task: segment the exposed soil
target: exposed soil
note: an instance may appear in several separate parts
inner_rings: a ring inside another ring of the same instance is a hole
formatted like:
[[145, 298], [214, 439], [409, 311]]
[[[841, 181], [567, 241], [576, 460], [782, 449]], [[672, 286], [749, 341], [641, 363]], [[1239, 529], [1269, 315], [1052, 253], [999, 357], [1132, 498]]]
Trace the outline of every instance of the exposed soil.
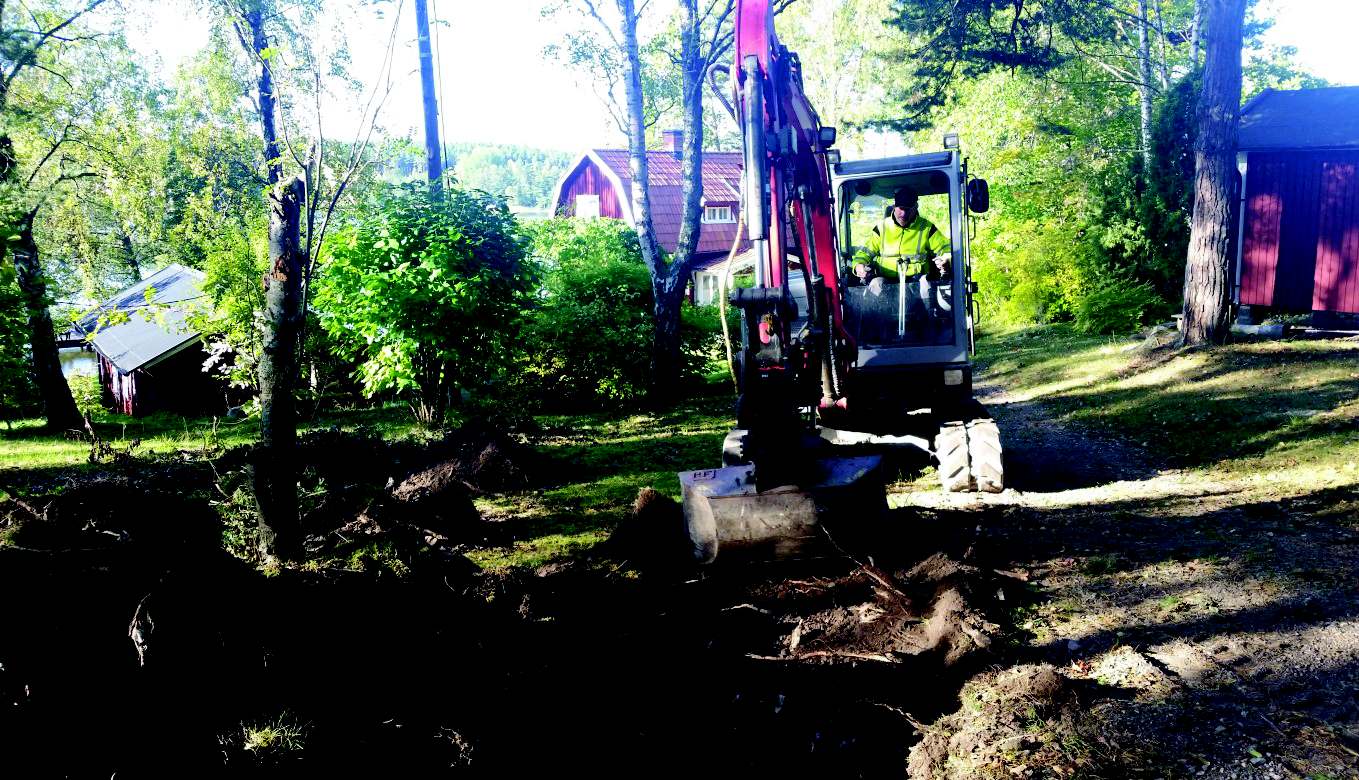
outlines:
[[[1359, 496], [1353, 488], [1282, 497], [1247, 479], [1160, 468], [1136, 443], [1097, 435], [1055, 421], [1039, 403], [994, 391], [987, 401], [1005, 433], [1013, 488], [998, 496], [912, 495], [902, 502], [940, 515], [982, 517], [981, 559], [1025, 574], [1044, 602], [1015, 616], [1027, 640], [1014, 657], [1053, 662], [1065, 681], [1095, 683], [1084, 698], [1085, 717], [1062, 755], [1050, 756], [1052, 739], [998, 756], [969, 749], [940, 753], [939, 741], [930, 742], [930, 754], [1002, 776], [1102, 772], [1147, 767], [1164, 776], [1232, 777], [1359, 777], [1359, 630], [1354, 573], [1359, 565]], [[979, 729], [996, 713], [989, 708], [972, 718], [963, 709], [936, 725], [954, 736]], [[1037, 728], [1065, 735], [1062, 716]], [[999, 729], [997, 739], [1016, 737]]]
[[[864, 518], [820, 559], [692, 573], [664, 561], [637, 574], [620, 565], [653, 540], [674, 534], [674, 504], [653, 492], [639, 497], [636, 516], [597, 557], [502, 576], [480, 572], [457, 553], [482, 531], [467, 497], [480, 491], [515, 490], [539, 480], [532, 451], [491, 431], [474, 431], [420, 448], [335, 432], [304, 442], [310, 547], [341, 557], [374, 541], [390, 543], [404, 573], [389, 562], [264, 574], [222, 552], [217, 515], [206, 501], [228, 501], [243, 455], [230, 452], [215, 462], [161, 463], [30, 484], [30, 505], [47, 510], [41, 520], [8, 503], [11, 547], [0, 548], [0, 585], [8, 595], [0, 625], [0, 761], [23, 776], [295, 775], [511, 775], [578, 767], [595, 776], [648, 775], [879, 777], [1354, 777], [1359, 745], [1359, 622], [1353, 573], [1359, 565], [1358, 495], [1333, 493], [1270, 500], [1238, 483], [1163, 470], [1135, 444], [1094, 437], [1055, 421], [1040, 405], [995, 394], [987, 399], [1005, 433], [1012, 488], [996, 496], [907, 495], [884, 517]], [[294, 735], [301, 749], [257, 738], [268, 724]]]

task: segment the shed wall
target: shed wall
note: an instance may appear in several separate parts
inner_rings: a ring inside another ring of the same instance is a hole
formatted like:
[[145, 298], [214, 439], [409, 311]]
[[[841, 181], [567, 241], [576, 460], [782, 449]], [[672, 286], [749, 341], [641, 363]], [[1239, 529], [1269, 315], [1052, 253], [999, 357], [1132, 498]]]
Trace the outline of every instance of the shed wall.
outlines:
[[1250, 153], [1248, 165], [1239, 303], [1295, 311], [1359, 312], [1359, 175], [1359, 153], [1336, 151]]
[[585, 159], [562, 187], [559, 203], [555, 205], [558, 214], [573, 215], [576, 195], [585, 194], [598, 195], [600, 200], [600, 217], [621, 219], [623, 214], [619, 201], [619, 195], [607, 177], [591, 159]]
[[1321, 166], [1320, 181], [1319, 227], [1316, 245], [1316, 264], [1314, 294], [1312, 304], [1313, 310], [1353, 313], [1359, 313], [1359, 174], [1359, 153], [1332, 158]]

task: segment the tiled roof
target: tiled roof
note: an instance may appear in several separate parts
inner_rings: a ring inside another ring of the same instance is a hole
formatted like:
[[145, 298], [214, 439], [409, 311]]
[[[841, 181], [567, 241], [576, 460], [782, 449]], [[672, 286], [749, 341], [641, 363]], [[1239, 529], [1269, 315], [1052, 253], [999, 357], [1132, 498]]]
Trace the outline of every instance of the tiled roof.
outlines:
[[[76, 323], [77, 329], [86, 334], [93, 333], [92, 345], [122, 372], [127, 373], [171, 354], [198, 338], [198, 333], [189, 327], [186, 322], [192, 300], [202, 298], [203, 273], [177, 264], [171, 264], [146, 279], [121, 291]], [[120, 312], [127, 315], [124, 321], [98, 327], [100, 316], [111, 312]], [[147, 296], [147, 288], [153, 289], [149, 304]]]
[[[669, 252], [675, 252], [682, 219], [682, 162], [670, 151], [648, 151], [649, 190], [653, 223], [659, 243]], [[703, 153], [702, 175], [705, 204], [731, 204], [736, 211], [742, 169], [742, 153], [707, 151]], [[703, 223], [697, 253], [728, 252], [736, 235], [736, 223]], [[623, 189], [619, 197], [627, 198], [632, 184], [628, 150], [612, 149], [595, 149], [592, 153], [617, 176]]]
[[1280, 91], [1267, 90], [1243, 106], [1237, 147], [1242, 150], [1285, 150], [1359, 148], [1359, 86]]
[[[703, 155], [702, 174], [705, 193], [718, 192], [735, 202], [742, 170], [742, 154], [738, 152], [705, 151]], [[682, 161], [669, 151], [652, 150], [647, 152], [650, 182], [653, 187], [673, 186], [677, 188], [682, 185]], [[594, 149], [594, 153], [627, 185], [631, 177], [628, 150], [612, 149]], [[708, 195], [710, 201], [715, 199], [713, 195]]]

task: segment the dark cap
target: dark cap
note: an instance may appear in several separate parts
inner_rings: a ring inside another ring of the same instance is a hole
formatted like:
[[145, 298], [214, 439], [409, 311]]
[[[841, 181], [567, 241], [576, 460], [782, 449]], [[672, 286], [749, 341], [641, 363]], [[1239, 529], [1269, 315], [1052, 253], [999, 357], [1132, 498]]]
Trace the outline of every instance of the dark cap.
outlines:
[[894, 192], [894, 206], [903, 209], [918, 205], [918, 195], [915, 190], [909, 187], [901, 187]]

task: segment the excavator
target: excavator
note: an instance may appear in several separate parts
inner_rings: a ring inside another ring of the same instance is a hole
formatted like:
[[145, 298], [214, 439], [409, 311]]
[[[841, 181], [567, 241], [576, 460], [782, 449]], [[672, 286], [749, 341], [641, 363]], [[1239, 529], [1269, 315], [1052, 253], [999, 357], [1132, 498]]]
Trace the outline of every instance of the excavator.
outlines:
[[[774, 34], [772, 0], [737, 0], [733, 63], [729, 72], [735, 114], [743, 136], [742, 207], [754, 261], [754, 284], [731, 290], [730, 302], [741, 314], [741, 347], [734, 360], [740, 390], [735, 428], [724, 438], [721, 467], [679, 473], [683, 510], [694, 562], [710, 565], [719, 559], [799, 557], [829, 536], [824, 519], [870, 517], [886, 508], [884, 453], [905, 446], [929, 453], [945, 490], [1000, 492], [1004, 485], [1001, 442], [997, 426], [971, 392], [975, 284], [971, 278], [971, 217], [989, 209], [987, 181], [970, 175], [955, 133], [945, 136], [943, 150], [884, 159], [841, 161], [834, 128], [823, 126], [803, 89], [801, 61]], [[928, 273], [913, 274], [898, 261], [897, 272], [868, 281], [863, 261], [873, 234], [904, 196], [948, 241]]]

